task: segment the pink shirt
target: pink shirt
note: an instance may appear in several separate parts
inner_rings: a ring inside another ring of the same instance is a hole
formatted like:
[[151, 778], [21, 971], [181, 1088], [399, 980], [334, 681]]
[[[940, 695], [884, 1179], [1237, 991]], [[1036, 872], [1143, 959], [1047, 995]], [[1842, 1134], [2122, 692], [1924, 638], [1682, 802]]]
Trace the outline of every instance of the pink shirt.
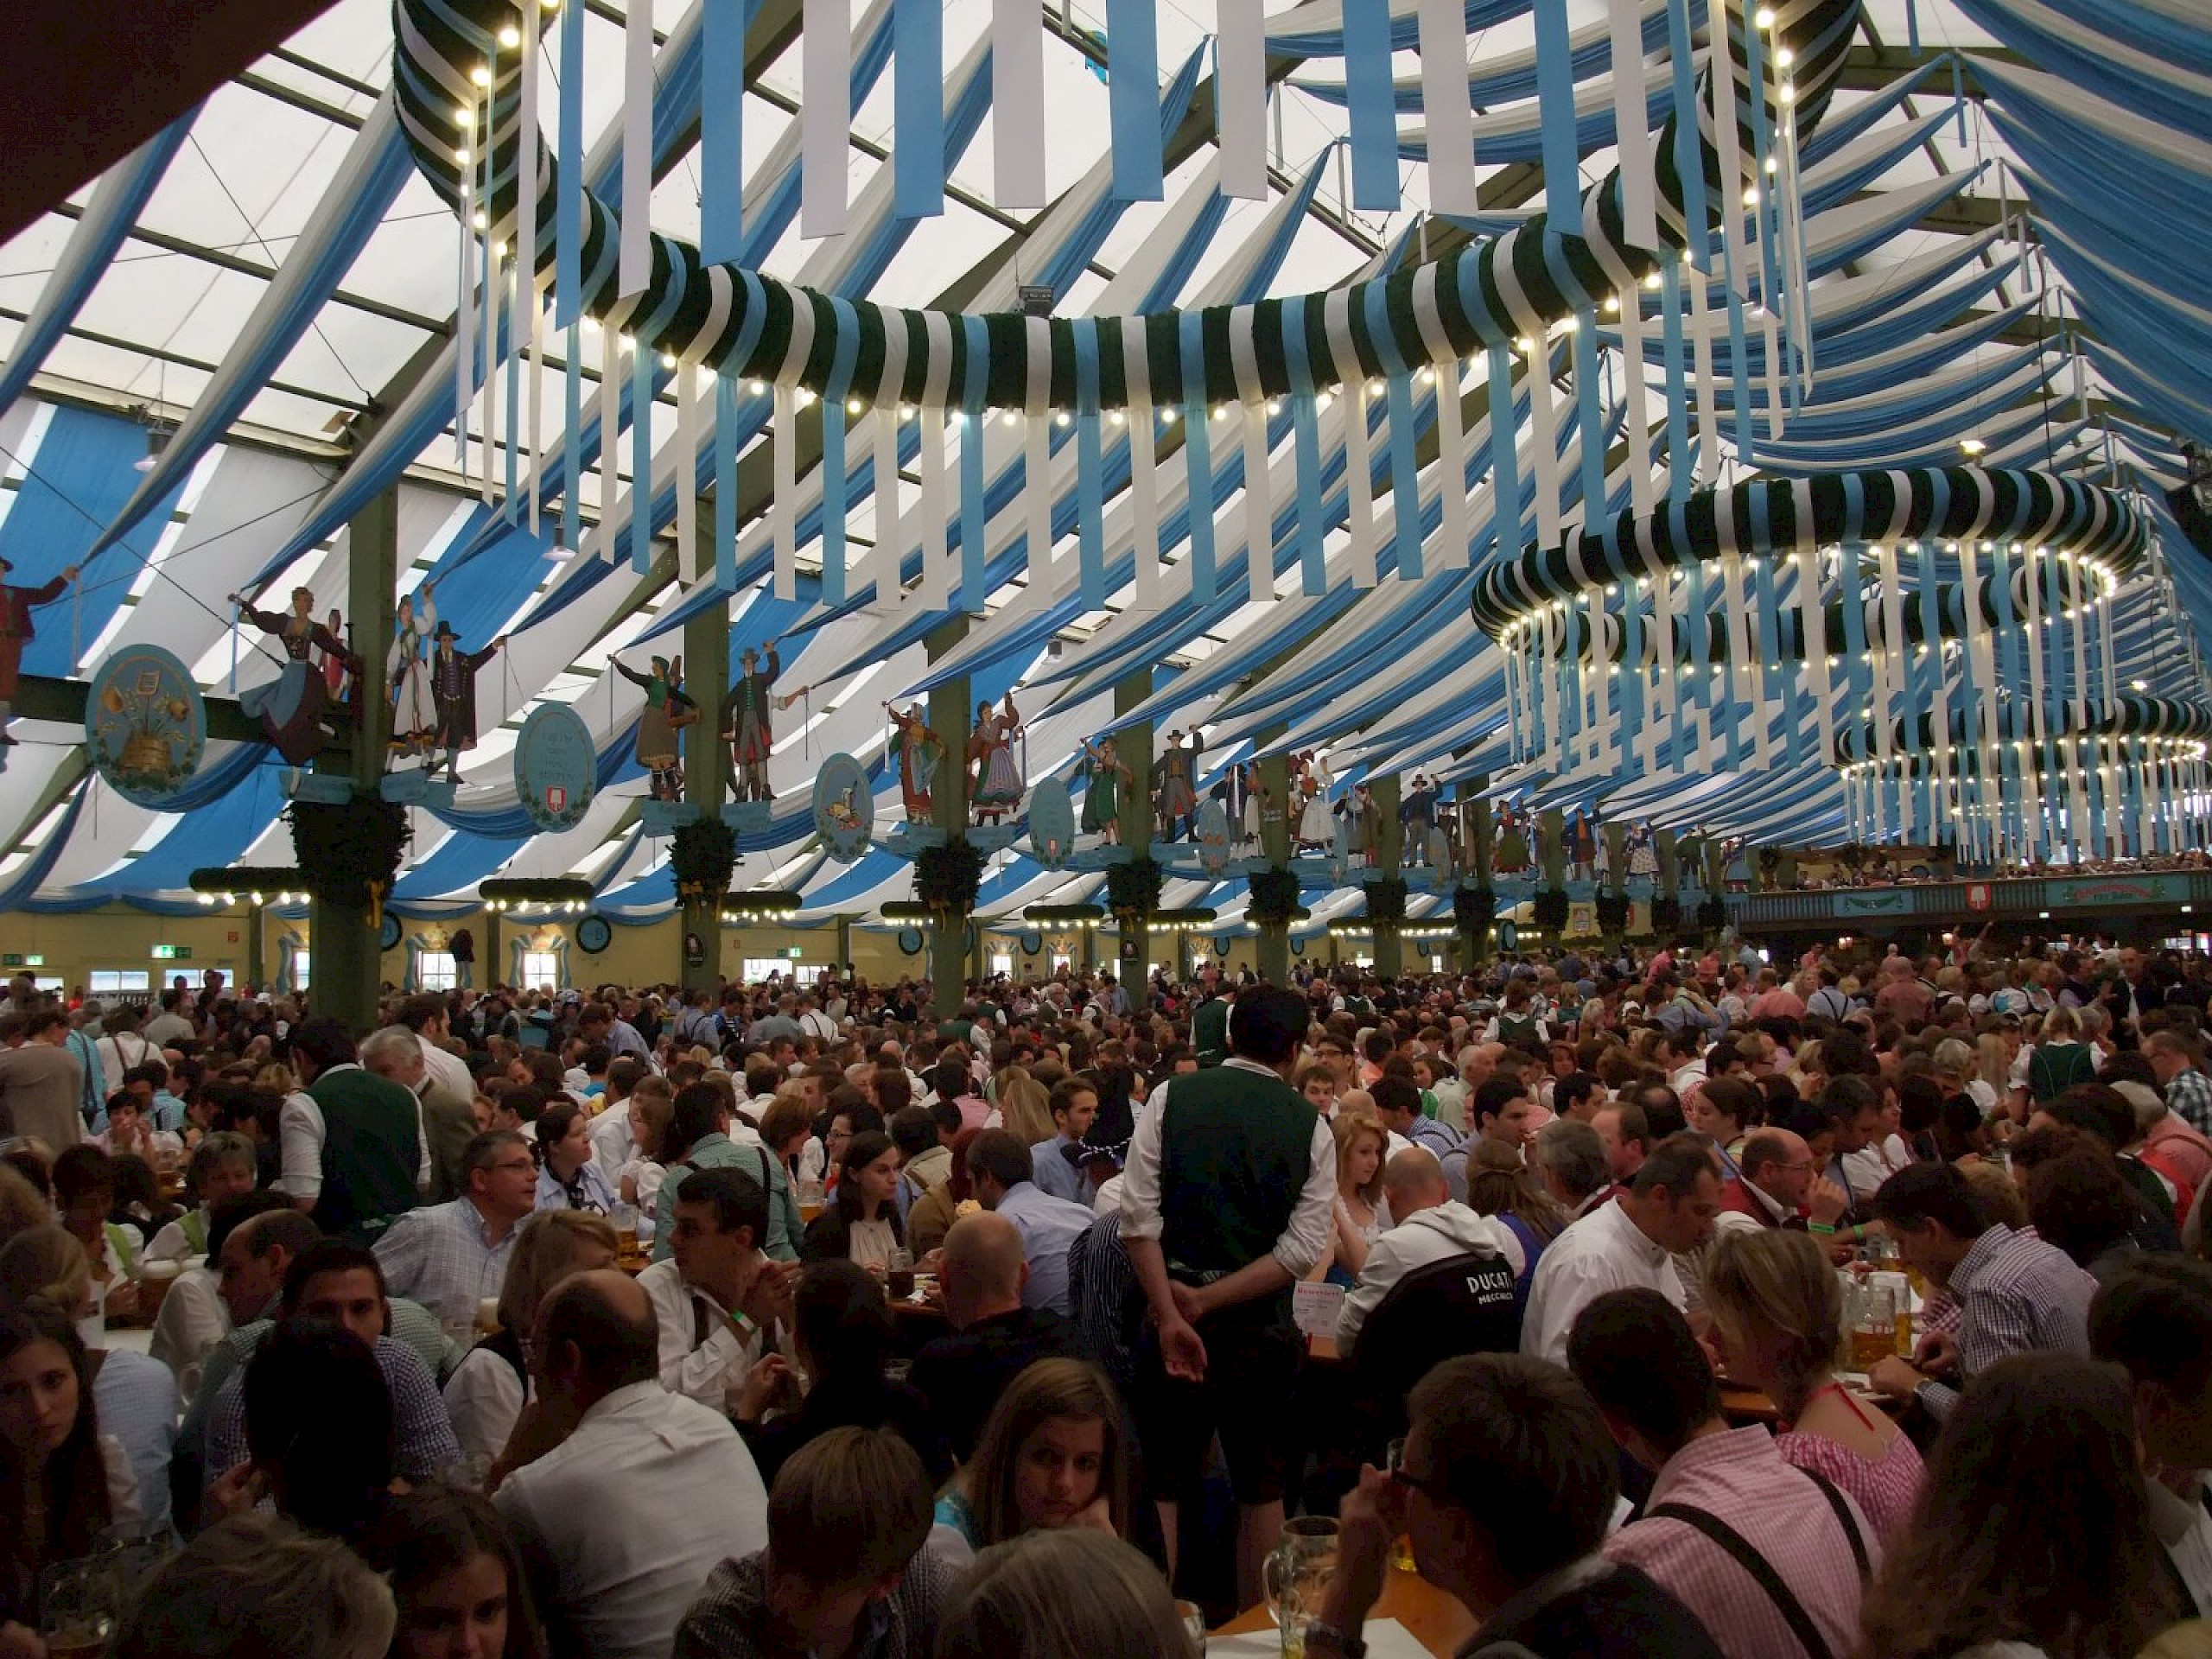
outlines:
[[[1766, 1428], [1757, 1425], [1704, 1436], [1682, 1447], [1658, 1473], [1646, 1511], [1672, 1503], [1711, 1514], [1745, 1537], [1796, 1595], [1834, 1653], [1854, 1653], [1860, 1646], [1859, 1612], [1862, 1588], [1853, 1554], [1828, 1499], [1808, 1477], [1787, 1462]], [[1772, 1599], [1728, 1551], [1684, 1521], [1661, 1517], [1638, 1520], [1613, 1535], [1601, 1548], [1607, 1559], [1635, 1566], [1683, 1602], [1706, 1626], [1727, 1659], [1807, 1659], [1806, 1650]], [[1880, 1537], [1862, 1514], [1857, 1517], [1872, 1570], [1881, 1565]]]
[[1880, 1460], [1870, 1460], [1822, 1436], [1790, 1431], [1776, 1434], [1776, 1446], [1792, 1465], [1821, 1474], [1853, 1499], [1884, 1540], [1890, 1542], [1902, 1535], [1924, 1480], [1925, 1468], [1915, 1445], [1903, 1431], [1897, 1432]]

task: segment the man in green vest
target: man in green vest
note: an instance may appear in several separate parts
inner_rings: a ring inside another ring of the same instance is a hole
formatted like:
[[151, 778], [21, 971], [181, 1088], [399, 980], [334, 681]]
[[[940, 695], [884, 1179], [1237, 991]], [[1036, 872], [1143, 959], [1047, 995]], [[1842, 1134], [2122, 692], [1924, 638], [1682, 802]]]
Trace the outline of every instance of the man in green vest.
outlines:
[[1248, 987], [1228, 1012], [1225, 1063], [1171, 1079], [1160, 1109], [1142, 1115], [1131, 1143], [1121, 1198], [1121, 1238], [1154, 1318], [1140, 1344], [1133, 1401], [1173, 1569], [1177, 1544], [1176, 1492], [1200, 1470], [1217, 1430], [1239, 1506], [1237, 1575], [1240, 1605], [1261, 1598], [1261, 1567], [1281, 1531], [1292, 1399], [1304, 1344], [1290, 1317], [1291, 1288], [1326, 1251], [1337, 1186], [1334, 1142], [1329, 1126], [1288, 1083], [1309, 1019], [1304, 1000], [1287, 988]]
[[297, 1208], [309, 1212], [326, 1236], [369, 1243], [418, 1202], [418, 1185], [428, 1162], [417, 1101], [406, 1088], [361, 1068], [353, 1037], [340, 1021], [324, 1018], [307, 1020], [290, 1032], [293, 1070], [303, 1080], [304, 1092], [289, 1095], [280, 1116], [281, 1186]]
[[1227, 1028], [1230, 1003], [1229, 994], [1223, 985], [1219, 968], [1211, 963], [1200, 970], [1199, 982], [1203, 1000], [1192, 1014], [1192, 1040], [1202, 1069], [1220, 1065], [1229, 1054]]

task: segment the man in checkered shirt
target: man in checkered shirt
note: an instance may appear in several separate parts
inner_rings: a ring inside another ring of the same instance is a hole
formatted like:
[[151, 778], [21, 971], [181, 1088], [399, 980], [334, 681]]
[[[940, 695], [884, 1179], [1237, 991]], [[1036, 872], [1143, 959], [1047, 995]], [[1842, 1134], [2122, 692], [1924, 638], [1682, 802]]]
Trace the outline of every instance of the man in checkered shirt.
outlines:
[[1712, 1366], [1682, 1314], [1658, 1291], [1638, 1287], [1605, 1293], [1582, 1310], [1568, 1338], [1568, 1367], [1592, 1397], [1623, 1450], [1656, 1473], [1643, 1515], [1608, 1538], [1601, 1553], [1611, 1561], [1637, 1568], [1698, 1616], [1726, 1659], [1828, 1659], [1859, 1649], [1861, 1586], [1880, 1563], [1881, 1547], [1873, 1529], [1850, 1497], [1824, 1480], [1787, 1462], [1764, 1425], [1731, 1429], [1722, 1414]]

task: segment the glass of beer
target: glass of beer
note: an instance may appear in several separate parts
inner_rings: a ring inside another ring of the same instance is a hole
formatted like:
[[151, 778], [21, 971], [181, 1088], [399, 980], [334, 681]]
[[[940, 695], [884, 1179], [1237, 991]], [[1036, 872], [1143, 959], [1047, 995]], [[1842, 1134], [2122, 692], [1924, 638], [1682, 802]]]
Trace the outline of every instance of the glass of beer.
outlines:
[[617, 1235], [620, 1256], [632, 1259], [641, 1253], [639, 1230], [639, 1213], [637, 1206], [627, 1203], [617, 1202], [613, 1209], [611, 1219]]
[[113, 1630], [117, 1614], [116, 1579], [97, 1557], [59, 1562], [45, 1573], [41, 1618], [41, 1632], [49, 1659], [95, 1659], [105, 1651]]
[[911, 1299], [913, 1294], [916, 1281], [913, 1258], [908, 1249], [898, 1248], [892, 1252], [887, 1270], [887, 1293], [894, 1300]]
[[1860, 1287], [1859, 1303], [1852, 1329], [1852, 1370], [1868, 1373], [1880, 1359], [1897, 1352], [1897, 1300], [1888, 1284], [1872, 1279]]

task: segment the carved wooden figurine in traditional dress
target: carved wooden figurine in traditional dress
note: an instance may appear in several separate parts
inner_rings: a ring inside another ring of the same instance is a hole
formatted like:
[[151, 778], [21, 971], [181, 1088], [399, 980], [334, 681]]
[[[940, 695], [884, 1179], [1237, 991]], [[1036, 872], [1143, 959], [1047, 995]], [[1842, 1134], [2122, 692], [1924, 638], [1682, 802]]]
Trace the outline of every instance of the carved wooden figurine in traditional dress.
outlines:
[[970, 800], [976, 824], [1001, 823], [1005, 815], [1018, 809], [1027, 787], [1013, 746], [1023, 731], [1020, 718], [1009, 694], [995, 714], [988, 702], [978, 703], [976, 723], [969, 736], [967, 756], [975, 767]]
[[1168, 748], [1156, 760], [1153, 770], [1154, 804], [1160, 839], [1167, 841], [1176, 840], [1179, 823], [1183, 838], [1196, 839], [1197, 804], [1194, 787], [1199, 752], [1198, 733], [1192, 733], [1193, 747], [1186, 750], [1181, 745], [1185, 734], [1178, 729], [1168, 734]]
[[775, 699], [771, 689], [782, 667], [779, 652], [772, 642], [766, 652], [764, 670], [758, 650], [747, 645], [741, 653], [741, 674], [723, 707], [722, 735], [732, 745], [733, 783], [738, 801], [766, 803], [772, 800], [767, 766], [774, 743], [772, 713], [775, 707], [787, 707], [791, 698]]
[[652, 658], [650, 673], [642, 673], [611, 658], [617, 671], [646, 693], [635, 743], [639, 763], [648, 769], [650, 799], [674, 802], [682, 799], [684, 780], [677, 733], [701, 717], [696, 702], [683, 690], [682, 658]]
[[1084, 758], [1077, 769], [1089, 779], [1080, 823], [1082, 831], [1101, 835], [1103, 846], [1121, 845], [1119, 812], [1122, 793], [1133, 782], [1131, 769], [1118, 758], [1116, 741], [1110, 735], [1094, 742], [1083, 741]]
[[426, 582], [420, 589], [419, 604], [415, 596], [404, 595], [399, 600], [395, 635], [387, 657], [387, 676], [395, 698], [391, 747], [404, 753], [427, 753], [431, 748], [436, 730], [436, 712], [427, 668], [430, 641], [437, 621], [432, 585]]
[[478, 722], [475, 689], [476, 672], [505, 645], [505, 635], [500, 635], [478, 652], [465, 653], [456, 649], [457, 633], [449, 621], [438, 623], [434, 637], [435, 649], [428, 671], [436, 719], [431, 747], [433, 772], [436, 768], [435, 752], [443, 750], [449, 777], [457, 781], [461, 753], [476, 746]]
[[[327, 664], [334, 661], [341, 664], [341, 678], [350, 656], [340, 635], [339, 613], [331, 612], [328, 625], [317, 623], [310, 614], [315, 596], [303, 586], [291, 590], [289, 611], [281, 613], [262, 611], [246, 604], [237, 594], [229, 601], [238, 607], [241, 620], [276, 638], [285, 654], [284, 664], [276, 682], [245, 689], [238, 696], [242, 709], [258, 718], [272, 746], [292, 766], [304, 766], [321, 747], [321, 719], [331, 698]], [[323, 654], [321, 665], [310, 658], [316, 651]]]
[[910, 823], [927, 823], [932, 817], [932, 786], [937, 766], [948, 749], [942, 737], [925, 723], [923, 709], [918, 703], [904, 711], [887, 702], [884, 706], [897, 732], [900, 789], [906, 819]]

